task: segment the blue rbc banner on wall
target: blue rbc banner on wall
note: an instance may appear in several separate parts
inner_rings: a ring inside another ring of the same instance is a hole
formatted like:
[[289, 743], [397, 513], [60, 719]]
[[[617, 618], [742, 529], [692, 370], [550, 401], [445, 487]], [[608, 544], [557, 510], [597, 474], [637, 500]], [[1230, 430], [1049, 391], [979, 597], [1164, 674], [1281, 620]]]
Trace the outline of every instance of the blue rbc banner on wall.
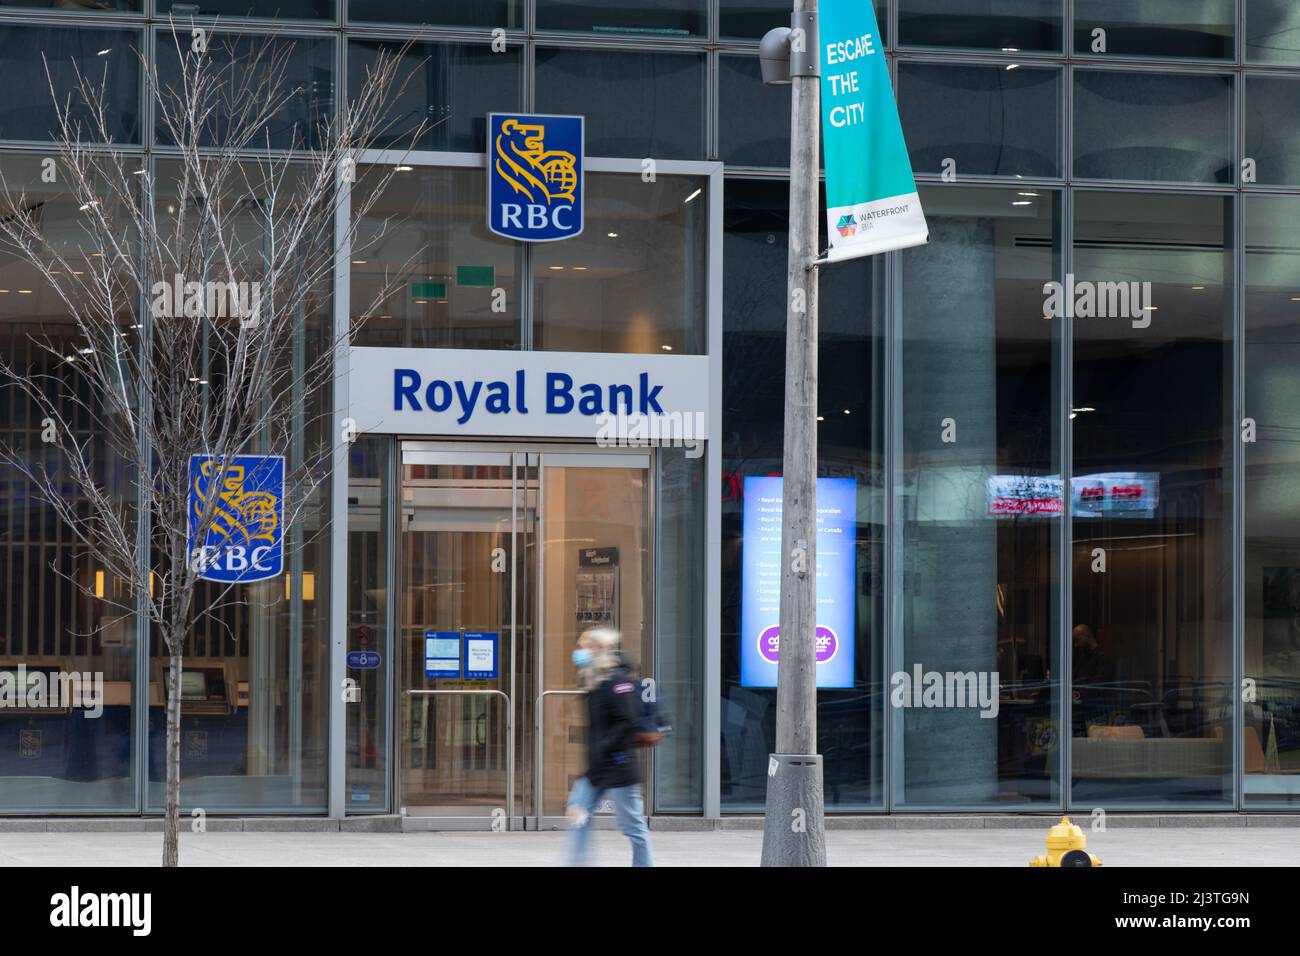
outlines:
[[488, 208], [489, 228], [495, 234], [520, 241], [541, 242], [561, 240], [581, 235], [584, 224], [584, 117], [578, 116], [526, 115], [493, 113], [488, 116]]
[[[818, 478], [816, 482], [817, 533], [816, 550], [816, 685], [820, 688], [851, 688], [854, 681], [857, 501], [856, 480], [847, 478]], [[781, 549], [783, 480], [779, 477], [745, 477], [744, 482], [741, 626], [741, 687], [776, 687], [779, 656], [779, 614], [783, 563]]]
[[[233, 456], [223, 473], [219, 458], [206, 455], [192, 455], [189, 468], [188, 553], [201, 578], [212, 581], [230, 583], [250, 583], [278, 577], [283, 571], [283, 505], [285, 465], [283, 456]], [[201, 541], [196, 540], [205, 513], [212, 515], [210, 524]]]

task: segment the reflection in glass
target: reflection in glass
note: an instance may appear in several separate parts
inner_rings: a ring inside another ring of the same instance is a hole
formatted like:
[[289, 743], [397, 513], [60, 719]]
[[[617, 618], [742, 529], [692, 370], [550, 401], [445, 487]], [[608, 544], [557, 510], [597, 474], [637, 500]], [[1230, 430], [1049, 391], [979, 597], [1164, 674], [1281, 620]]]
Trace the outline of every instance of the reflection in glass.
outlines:
[[1229, 199], [1083, 191], [1076, 196], [1075, 271], [1079, 283], [1130, 283], [1127, 308], [1119, 286], [1097, 287], [1095, 317], [1079, 313], [1073, 322], [1074, 380], [1073, 462], [1076, 481], [1073, 528], [1072, 709], [1072, 800], [1081, 805], [1224, 804], [1231, 796], [1229, 736], [1232, 724], [1231, 523], [1231, 251], [1224, 239], [1233, 222]]
[[[1060, 798], [1060, 668], [1058, 660], [1060, 481], [1058, 322], [1043, 319], [1044, 285], [1059, 275], [1058, 194], [1042, 190], [931, 188], [921, 191], [931, 232], [928, 245], [905, 251], [901, 261], [901, 458], [896, 478], [903, 553], [893, 586], [901, 589], [901, 618], [895, 636], [895, 659], [894, 694], [896, 805], [912, 807], [978, 807], [1057, 802]], [[944, 690], [937, 696], [924, 694], [934, 673]]]
[[921, 172], [943, 173], [945, 161], [952, 158], [959, 174], [1050, 177], [1059, 175], [1059, 153], [1060, 71], [1023, 67], [1012, 72], [1001, 66], [958, 66], [900, 63], [898, 82], [900, 115], [914, 170]]
[[704, 456], [690, 457], [688, 449], [662, 447], [656, 453], [657, 476], [654, 512], [656, 519], [655, 617], [654, 668], [657, 700], [663, 712], [671, 715], [674, 732], [655, 749], [654, 805], [657, 812], [700, 812], [703, 805], [703, 720], [705, 643], [698, 638], [705, 630], [707, 595], [701, 583], [707, 581], [708, 567], [705, 544], [707, 475]]
[[1076, 53], [1218, 59], [1231, 59], [1235, 57], [1234, 44], [1235, 0], [1199, 0], [1193, 3], [1182, 0], [1074, 0], [1074, 41]]
[[[490, 112], [512, 112], [520, 107], [520, 82], [523, 47], [517, 44], [498, 54], [487, 45], [425, 43], [413, 45], [403, 54], [387, 104], [388, 113], [380, 125], [373, 144], [375, 148], [418, 149], [476, 152], [486, 151], [486, 118]], [[349, 75], [350, 97], [359, 96], [368, 70], [372, 69], [381, 50], [393, 56], [402, 48], [398, 43], [355, 39], [349, 43]], [[417, 141], [412, 135], [422, 121], [426, 129]]]
[[1230, 75], [1138, 73], [1076, 69], [1075, 74], [1074, 174], [1079, 178], [1209, 183], [1232, 183], [1231, 128], [1233, 85]]
[[644, 35], [704, 36], [708, 31], [707, 0], [537, 0], [537, 28], [544, 31], [593, 32], [598, 34], [629, 33]]
[[356, 345], [457, 348], [519, 348], [520, 332], [519, 252], [517, 245], [490, 233], [482, 207], [486, 188], [484, 169], [412, 166], [393, 175], [384, 194], [374, 200], [375, 174], [362, 166], [352, 202], [353, 214], [361, 217], [351, 264], [351, 314], [354, 324], [366, 317], [352, 339]]
[[[103, 712], [94, 717], [94, 707], [0, 707], [0, 811], [125, 811], [136, 807], [136, 778], [133, 760], [137, 655], [135, 603], [130, 582], [99, 566], [51, 506], [36, 498], [36, 489], [17, 470], [0, 466], [0, 671], [8, 675], [7, 704], [20, 692], [19, 667], [28, 673], [84, 675], [83, 686], [93, 690], [98, 674], [103, 694]], [[13, 366], [63, 381], [45, 387], [86, 452], [97, 483], [123, 508], [136, 492], [134, 479], [107, 440], [99, 410], [83, 407], [84, 389], [62, 359], [47, 352], [47, 341], [62, 355], [74, 356], [84, 343], [57, 292], [29, 261], [0, 250], [0, 358]], [[46, 182], [40, 156], [3, 158], [2, 174], [9, 188], [39, 206], [48, 252], [65, 257], [74, 271], [92, 261], [77, 249], [86, 239], [79, 205], [61, 184]], [[0, 377], [0, 442], [56, 474], [64, 472], [63, 456], [42, 441], [42, 410], [7, 379]], [[71, 292], [79, 280], [60, 275], [61, 287]], [[124, 219], [124, 210], [109, 208], [107, 215]], [[75, 484], [67, 483], [67, 495], [78, 498]], [[124, 314], [123, 329], [135, 321]], [[93, 507], [83, 500], [77, 510]]]
[[86, 77], [93, 87], [104, 85], [107, 121], [115, 143], [139, 143], [141, 135], [140, 106], [140, 54], [143, 38], [139, 31], [29, 26], [8, 21], [0, 32], [0, 70], [10, 91], [22, 91], [22, 95], [8, 96], [0, 106], [0, 139], [48, 141], [55, 138], [57, 121], [53, 106], [55, 99], [71, 106], [71, 120], [87, 134], [93, 129], [90, 111], [79, 103], [78, 74]]
[[[720, 0], [720, 36], [724, 38], [742, 38], [759, 39], [769, 30], [775, 27], [789, 27], [792, 6], [789, 0]], [[882, 39], [887, 40], [887, 11], [886, 0], [874, 0], [874, 8]]]
[[[723, 808], [732, 812], [760, 810], [765, 800], [767, 761], [775, 743], [775, 690], [741, 683], [741, 656], [758, 635], [742, 634], [744, 478], [779, 475], [782, 467], [782, 425], [785, 335], [788, 185], [782, 181], [728, 181], [725, 204], [723, 390], [721, 786]], [[825, 800], [829, 809], [849, 811], [883, 807], [883, 734], [886, 688], [882, 681], [883, 559], [884, 515], [882, 395], [883, 309], [878, 301], [882, 286], [878, 261], [868, 260], [840, 266], [822, 275], [820, 320], [819, 461], [821, 475], [857, 480], [854, 666], [853, 687], [817, 691], [818, 751], [824, 755]]]
[[[282, 20], [333, 20], [335, 16], [335, 0], [156, 0], [156, 11], [161, 18], [170, 15], [178, 18], [194, 16], [232, 18], [274, 18]], [[70, 0], [79, 3], [86, 0]]]
[[1249, 805], [1294, 805], [1300, 801], [1300, 479], [1300, 437], [1295, 414], [1300, 407], [1300, 336], [1296, 319], [1300, 311], [1300, 256], [1294, 244], [1295, 223], [1300, 215], [1300, 199], [1293, 197], [1246, 198], [1245, 414], [1256, 423], [1256, 441], [1245, 444], [1245, 665], [1244, 676], [1255, 680], [1255, 694], [1244, 702], [1245, 724], [1242, 739], [1245, 800]]
[[1300, 64], [1300, 7], [1291, 0], [1245, 0], [1245, 39], [1246, 59], [1250, 62], [1295, 65]]
[[[300, 519], [285, 532], [285, 574], [278, 578], [239, 586], [232, 592], [223, 584], [203, 582], [195, 589], [194, 606], [206, 611], [195, 615], [184, 648], [185, 680], [202, 681], [203, 697], [182, 702], [180, 737], [182, 812], [198, 806], [208, 811], [324, 812], [328, 755], [330, 557], [327, 488], [318, 486], [301, 505], [286, 501], [286, 511], [300, 506]], [[327, 284], [300, 301], [292, 340], [275, 360], [284, 364], [272, 373], [301, 380], [332, 348], [332, 299]], [[250, 163], [225, 182], [248, 182], [249, 191], [241, 205], [228, 195], [226, 232], [250, 276], [261, 275], [261, 251], [270, 236], [261, 207], [267, 198], [257, 165]], [[166, 722], [165, 715], [167, 646], [155, 629], [150, 645], [148, 770], [147, 809], [160, 811], [164, 795]], [[287, 469], [296, 469], [329, 440], [331, 398], [328, 388], [303, 395], [296, 387], [265, 398], [292, 405], [293, 429], [302, 438], [290, 452]], [[159, 160], [155, 174], [157, 215], [164, 220], [200, 203], [191, 183], [183, 196], [180, 164]], [[304, 255], [316, 264], [329, 255], [330, 239], [322, 235], [304, 247]], [[276, 185], [287, 193], [303, 188], [291, 166]], [[247, 446], [250, 452], [265, 452], [254, 435]]]
[[597, 156], [673, 159], [705, 159], [705, 59], [695, 54], [547, 49], [536, 49], [536, 111], [543, 113], [586, 115], [586, 155]]
[[1062, 0], [1002, 0], [976, 3], [971, 0], [899, 0], [898, 11], [899, 44], [909, 46], [1002, 50], [1007, 52], [1030, 51], [1060, 51], [1062, 42]]
[[347, 0], [349, 22], [407, 23], [446, 26], [500, 27], [511, 31], [522, 28], [524, 0]]
[[[206, 97], [212, 112], [205, 117], [201, 139], [203, 146], [227, 142], [235, 121], [247, 132], [247, 123], [232, 116], [228, 109], [253, 96], [283, 98], [286, 104], [257, 131], [250, 148], [297, 149], [319, 146], [319, 136], [334, 112], [334, 42], [328, 39], [214, 33], [205, 54], [211, 65], [204, 74], [206, 80], [219, 85], [219, 97]], [[157, 33], [157, 70], [161, 96], [169, 99], [186, 95], [180, 56], [191, 56], [189, 33], [178, 24], [175, 33], [165, 28]], [[175, 145], [171, 132], [160, 114], [156, 124], [156, 139], [162, 145]]]
[[703, 354], [706, 336], [708, 181], [702, 177], [658, 176], [654, 183], [646, 183], [637, 175], [586, 173], [586, 225], [582, 236], [559, 243], [541, 243], [534, 250], [534, 347], [555, 351]]
[[347, 804], [349, 812], [385, 812], [388, 808], [388, 730], [386, 713], [391, 661], [388, 614], [387, 556], [390, 545], [387, 487], [391, 442], [385, 437], [361, 436], [350, 447], [347, 543], [348, 591], [347, 652], [364, 656], [360, 667], [349, 667], [348, 675], [358, 683], [359, 699], [346, 709]]
[[1297, 104], [1300, 100], [1300, 79], [1290, 77], [1248, 76], [1245, 81], [1245, 155], [1255, 161], [1255, 183], [1281, 185], [1300, 185], [1300, 135], [1294, 121]]
[[762, 166], [784, 168], [789, 166], [790, 150], [790, 86], [763, 84], [758, 58], [754, 56], [720, 56], [718, 62], [719, 106], [719, 156], [726, 165]]

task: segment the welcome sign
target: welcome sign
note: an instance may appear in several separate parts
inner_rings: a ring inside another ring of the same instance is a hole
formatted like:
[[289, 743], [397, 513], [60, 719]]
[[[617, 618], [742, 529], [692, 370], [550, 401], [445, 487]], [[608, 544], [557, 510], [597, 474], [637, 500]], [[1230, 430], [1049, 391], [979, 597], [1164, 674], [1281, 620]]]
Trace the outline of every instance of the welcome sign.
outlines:
[[831, 246], [827, 261], [839, 261], [924, 244], [928, 239], [928, 230], [919, 199], [883, 53], [879, 45], [878, 28], [870, 0], [823, 0], [821, 11], [821, 98], [826, 180], [828, 234]]

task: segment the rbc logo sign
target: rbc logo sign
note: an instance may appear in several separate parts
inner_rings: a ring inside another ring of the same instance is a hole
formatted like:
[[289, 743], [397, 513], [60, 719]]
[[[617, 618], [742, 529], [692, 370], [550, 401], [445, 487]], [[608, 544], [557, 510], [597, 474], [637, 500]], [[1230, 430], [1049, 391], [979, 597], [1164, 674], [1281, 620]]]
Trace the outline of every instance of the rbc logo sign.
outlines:
[[[275, 578], [283, 572], [283, 527], [284, 458], [280, 456], [233, 456], [222, 475], [219, 457], [193, 454], [190, 461], [189, 475], [188, 540], [190, 559], [200, 578], [225, 583], [248, 583]], [[194, 540], [206, 510], [210, 508], [211, 523], [201, 543]]]
[[521, 241], [553, 241], [576, 237], [583, 232], [583, 192], [584, 118], [579, 116], [525, 115], [492, 113], [488, 118], [488, 205], [489, 227], [494, 234]]

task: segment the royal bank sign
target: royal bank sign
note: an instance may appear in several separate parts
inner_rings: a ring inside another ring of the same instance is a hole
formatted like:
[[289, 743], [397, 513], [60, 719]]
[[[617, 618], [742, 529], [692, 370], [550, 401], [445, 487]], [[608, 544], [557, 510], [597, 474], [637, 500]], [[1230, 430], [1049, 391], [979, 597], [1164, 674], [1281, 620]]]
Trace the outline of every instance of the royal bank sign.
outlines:
[[529, 242], [548, 242], [576, 237], [582, 233], [584, 224], [584, 117], [577, 116], [530, 115], [494, 113], [488, 116], [488, 222], [491, 232], [506, 238]]
[[350, 350], [350, 415], [358, 433], [483, 437], [545, 437], [600, 440], [616, 421], [650, 435], [707, 438], [702, 425], [709, 410], [709, 360], [706, 356], [619, 354], [436, 349], [354, 348]]

